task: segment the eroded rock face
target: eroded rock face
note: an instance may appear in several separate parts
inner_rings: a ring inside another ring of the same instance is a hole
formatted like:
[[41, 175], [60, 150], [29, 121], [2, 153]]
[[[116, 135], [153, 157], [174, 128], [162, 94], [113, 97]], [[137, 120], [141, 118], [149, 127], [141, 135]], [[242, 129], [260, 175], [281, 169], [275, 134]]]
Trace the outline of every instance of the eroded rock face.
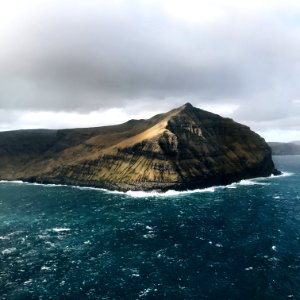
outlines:
[[278, 174], [273, 164], [270, 148], [262, 138], [247, 127], [237, 123], [232, 120], [198, 109], [188, 103], [165, 114], [158, 115], [148, 120], [132, 120], [121, 125], [96, 128], [52, 131], [28, 131], [6, 132], [0, 133], [0, 179], [17, 180], [51, 183], [70, 184], [99, 187], [117, 190], [162, 190], [173, 189], [180, 190], [205, 187], [222, 184], [226, 184], [243, 179]]

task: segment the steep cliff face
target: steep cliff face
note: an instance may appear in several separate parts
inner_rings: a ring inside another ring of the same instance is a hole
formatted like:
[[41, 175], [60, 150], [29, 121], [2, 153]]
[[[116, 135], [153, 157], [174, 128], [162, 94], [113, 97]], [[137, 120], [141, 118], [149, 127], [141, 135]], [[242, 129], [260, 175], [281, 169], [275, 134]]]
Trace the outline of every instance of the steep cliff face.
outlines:
[[243, 179], [278, 174], [271, 157], [271, 150], [262, 138], [247, 127], [233, 121], [205, 111], [198, 109], [188, 103], [165, 114], [158, 115], [148, 120], [132, 120], [121, 125], [86, 129], [47, 131], [48, 130], [6, 132], [0, 133], [0, 179], [21, 180], [36, 182], [69, 184], [100, 187], [121, 190], [162, 190], [173, 189], [180, 190], [207, 187], [213, 185], [226, 184]]

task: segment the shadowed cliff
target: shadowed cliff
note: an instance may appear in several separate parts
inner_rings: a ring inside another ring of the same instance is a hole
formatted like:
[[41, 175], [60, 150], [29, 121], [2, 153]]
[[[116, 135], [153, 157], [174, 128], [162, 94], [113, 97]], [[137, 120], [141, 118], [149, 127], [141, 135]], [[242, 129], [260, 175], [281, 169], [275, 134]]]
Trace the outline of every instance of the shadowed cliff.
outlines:
[[0, 133], [0, 180], [21, 180], [33, 182], [68, 184], [98, 187], [121, 190], [162, 190], [173, 189], [180, 190], [205, 187], [222, 184], [226, 184], [243, 179], [278, 174], [272, 161], [270, 148], [262, 138], [247, 127], [237, 123], [230, 119], [198, 109], [188, 103], [183, 106], [164, 114], [157, 115], [147, 120], [132, 120], [120, 125], [95, 128], [63, 130], [23, 130]]

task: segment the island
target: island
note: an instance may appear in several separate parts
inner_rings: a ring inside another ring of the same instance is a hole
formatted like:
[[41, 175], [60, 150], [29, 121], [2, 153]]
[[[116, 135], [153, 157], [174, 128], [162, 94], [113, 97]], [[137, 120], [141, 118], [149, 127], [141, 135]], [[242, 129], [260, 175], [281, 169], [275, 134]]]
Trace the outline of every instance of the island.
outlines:
[[0, 132], [0, 180], [20, 180], [28, 182], [51, 184], [62, 184], [95, 187], [121, 191], [136, 190], [148, 191], [152, 190], [165, 191], [170, 189], [179, 190], [202, 188], [218, 185], [225, 185], [245, 179], [281, 174], [275, 167], [272, 158], [271, 149], [264, 139], [244, 125], [238, 123], [230, 119], [193, 107], [189, 102], [182, 106], [165, 113], [156, 115], [150, 119], [132, 120], [120, 125], [108, 126], [93, 128], [86, 128], [55, 130], [21, 130], [4, 132]]
[[270, 142], [268, 143], [272, 150], [272, 154], [275, 155], [300, 155], [300, 143], [298, 142], [291, 142], [287, 143], [279, 142]]

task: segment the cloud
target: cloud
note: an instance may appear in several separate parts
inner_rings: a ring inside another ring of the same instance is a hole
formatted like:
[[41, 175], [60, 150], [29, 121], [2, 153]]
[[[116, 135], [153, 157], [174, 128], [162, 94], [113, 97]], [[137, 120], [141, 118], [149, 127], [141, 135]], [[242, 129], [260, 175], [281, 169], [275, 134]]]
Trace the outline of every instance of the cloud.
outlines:
[[[94, 127], [114, 124], [125, 122], [132, 118], [132, 113], [133, 112], [118, 108], [112, 108], [105, 110], [99, 110], [85, 113], [71, 112], [64, 112], [62, 111], [58, 112], [50, 111], [17, 111], [19, 110], [10, 111], [0, 110], [0, 116], [1, 120], [0, 127], [0, 131], [15, 130], [22, 128], [23, 129], [32, 129], [49, 128], [53, 129], [78, 128], [87, 127]], [[134, 117], [138, 119], [150, 118], [158, 111], [145, 111], [135, 112]]]
[[[272, 126], [272, 119], [277, 127], [279, 119], [291, 119], [299, 110], [300, 90], [298, 84], [300, 77], [300, 5], [295, 1], [229, 1], [163, 0], [131, 1], [127, 0], [99, 1], [43, 1], [31, 0], [25, 3], [14, 0], [6, 5], [0, 14], [3, 21], [0, 27], [0, 41], [3, 46], [0, 51], [0, 109], [7, 111], [65, 112], [86, 115], [95, 111], [138, 107], [151, 110], [154, 105], [162, 111], [188, 101], [200, 107], [234, 107], [230, 113], [237, 119], [243, 122], [261, 124], [265, 121]], [[300, 121], [295, 120], [294, 126], [300, 130]]]

